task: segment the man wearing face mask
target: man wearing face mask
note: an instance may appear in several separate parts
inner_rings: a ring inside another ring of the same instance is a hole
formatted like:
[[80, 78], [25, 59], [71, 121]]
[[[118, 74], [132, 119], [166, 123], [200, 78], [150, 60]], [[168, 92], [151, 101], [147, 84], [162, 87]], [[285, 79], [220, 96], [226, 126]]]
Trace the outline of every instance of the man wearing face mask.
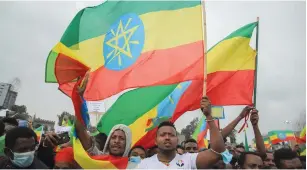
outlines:
[[36, 158], [35, 153], [38, 144], [37, 139], [35, 132], [31, 129], [24, 127], [18, 127], [8, 131], [6, 134], [5, 143], [4, 154], [5, 152], [6, 157], [0, 161], [0, 168], [3, 169], [47, 169], [48, 167], [39, 160]]

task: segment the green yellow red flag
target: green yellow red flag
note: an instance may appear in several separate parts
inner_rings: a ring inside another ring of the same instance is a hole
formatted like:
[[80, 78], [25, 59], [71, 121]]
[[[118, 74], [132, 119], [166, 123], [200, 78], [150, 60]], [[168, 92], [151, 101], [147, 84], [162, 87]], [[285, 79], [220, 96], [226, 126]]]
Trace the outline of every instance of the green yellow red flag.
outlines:
[[141, 87], [159, 85], [172, 84], [190, 80], [198, 80], [203, 79], [204, 57], [204, 44], [202, 12], [201, 1], [183, 1], [179, 3], [175, 1], [108, 1], [98, 6], [83, 9], [77, 14], [64, 33], [60, 42], [53, 48], [48, 57], [46, 68], [46, 82], [58, 82], [62, 91], [70, 96], [76, 78], [83, 75], [89, 70], [90, 76], [86, 91], [83, 98], [90, 101], [101, 100], [111, 96], [129, 88]]
[[293, 140], [296, 140], [293, 131], [285, 130], [281, 130], [283, 131], [271, 131], [268, 133], [271, 143], [274, 144], [281, 142]]
[[252, 104], [252, 98], [254, 85], [254, 81], [255, 59], [256, 54], [255, 50], [250, 47], [250, 42], [252, 34], [254, 29], [258, 24], [258, 22], [254, 22], [246, 25], [240, 28], [229, 35], [210, 49], [207, 54], [207, 93], [213, 105], [248, 105]]

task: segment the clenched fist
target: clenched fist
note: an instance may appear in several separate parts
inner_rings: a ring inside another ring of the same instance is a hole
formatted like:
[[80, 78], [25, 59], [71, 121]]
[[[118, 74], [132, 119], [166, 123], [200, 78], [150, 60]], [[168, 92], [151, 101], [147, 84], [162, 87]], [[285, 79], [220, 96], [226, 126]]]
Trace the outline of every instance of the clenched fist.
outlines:
[[241, 112], [239, 116], [240, 119], [242, 119], [247, 115], [249, 114], [252, 109], [254, 109], [254, 107], [250, 106], [246, 106]]
[[200, 106], [201, 104], [201, 109], [203, 113], [206, 117], [209, 116], [211, 116], [211, 103], [208, 97], [206, 96], [204, 96], [201, 101]]
[[83, 97], [84, 93], [86, 89], [89, 78], [89, 72], [87, 72], [84, 77], [83, 83], [78, 87], [78, 91], [79, 95]]
[[251, 113], [250, 119], [251, 123], [253, 126], [257, 126], [258, 124], [259, 119], [258, 110], [257, 109], [253, 109]]

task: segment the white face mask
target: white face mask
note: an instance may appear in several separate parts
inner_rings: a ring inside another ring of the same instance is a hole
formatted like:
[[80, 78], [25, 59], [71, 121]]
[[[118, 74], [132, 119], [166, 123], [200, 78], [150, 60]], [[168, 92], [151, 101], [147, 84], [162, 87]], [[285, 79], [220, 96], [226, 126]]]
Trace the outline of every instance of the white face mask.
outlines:
[[19, 153], [13, 152], [14, 156], [14, 158], [15, 159], [11, 160], [13, 164], [21, 168], [29, 167], [33, 162], [34, 158], [35, 151], [29, 151], [31, 152]]

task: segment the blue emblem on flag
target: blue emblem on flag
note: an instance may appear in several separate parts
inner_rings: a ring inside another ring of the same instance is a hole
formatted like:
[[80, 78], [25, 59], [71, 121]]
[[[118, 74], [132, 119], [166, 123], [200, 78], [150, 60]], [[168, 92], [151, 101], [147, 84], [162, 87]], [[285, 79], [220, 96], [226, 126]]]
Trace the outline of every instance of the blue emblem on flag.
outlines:
[[286, 137], [287, 136], [283, 133], [279, 133], [278, 136], [279, 139], [284, 140]]
[[105, 67], [111, 70], [121, 70], [126, 68], [132, 65], [137, 59], [140, 55], [143, 49], [145, 36], [144, 35], [144, 26], [142, 20], [136, 14], [130, 13], [124, 15], [120, 17], [118, 21], [111, 25], [110, 30], [106, 33], [103, 45], [103, 54], [105, 61]]

